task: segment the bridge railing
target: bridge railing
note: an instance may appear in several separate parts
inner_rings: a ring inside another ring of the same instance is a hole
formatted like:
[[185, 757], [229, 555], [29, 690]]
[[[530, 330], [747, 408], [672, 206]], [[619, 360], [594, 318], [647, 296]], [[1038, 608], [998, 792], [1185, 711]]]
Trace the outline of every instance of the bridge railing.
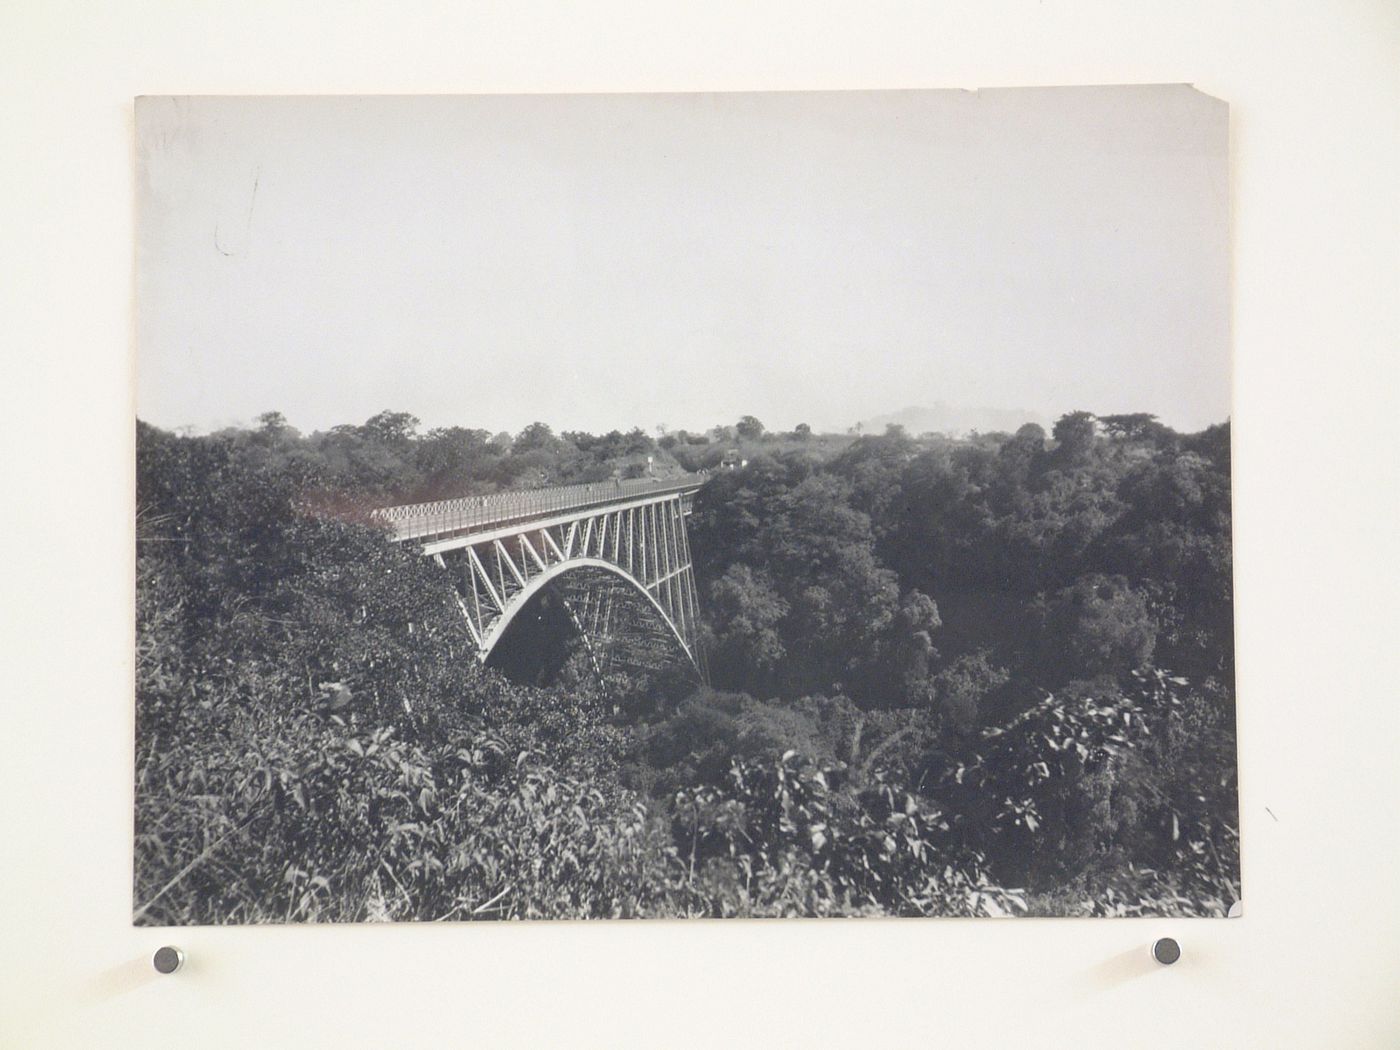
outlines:
[[708, 474], [698, 473], [666, 478], [618, 479], [602, 482], [522, 490], [383, 508], [373, 511], [370, 518], [388, 526], [397, 540], [483, 529], [489, 526], [547, 516], [599, 505], [692, 490], [708, 480]]

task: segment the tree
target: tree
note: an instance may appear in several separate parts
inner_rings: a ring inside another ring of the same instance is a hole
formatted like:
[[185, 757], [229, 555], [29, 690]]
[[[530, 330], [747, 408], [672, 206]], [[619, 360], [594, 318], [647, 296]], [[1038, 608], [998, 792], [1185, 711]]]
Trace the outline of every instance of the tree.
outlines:
[[736, 433], [745, 440], [754, 441], [760, 440], [765, 431], [764, 424], [753, 415], [744, 415], [735, 426]]
[[418, 418], [407, 412], [396, 412], [385, 410], [367, 420], [361, 429], [366, 438], [392, 446], [401, 448], [406, 446], [413, 440], [420, 422]]
[[1043, 427], [1036, 423], [1024, 423], [1016, 432], [1012, 439], [1017, 445], [1039, 451], [1043, 450], [1046, 435]]
[[551, 427], [544, 423], [537, 421], [524, 428], [515, 438], [512, 447], [513, 452], [522, 453], [537, 450], [548, 450], [554, 448], [557, 442]]
[[1058, 451], [1063, 459], [1070, 463], [1082, 462], [1092, 449], [1096, 430], [1095, 417], [1091, 413], [1083, 411], [1074, 411], [1063, 416], [1054, 424], [1052, 432], [1058, 446]]
[[1010, 679], [1010, 672], [1005, 668], [992, 664], [987, 650], [982, 649], [975, 652], [961, 655], [937, 673], [934, 680], [937, 709], [944, 724], [964, 733], [969, 731], [978, 724], [984, 699], [995, 690], [1005, 685]]
[[[703, 579], [719, 577], [737, 563], [760, 572], [787, 608], [775, 627], [785, 652], [774, 687], [788, 698], [832, 688], [834, 684], [867, 680], [890, 630], [900, 595], [894, 574], [880, 564], [874, 553], [874, 537], [869, 516], [849, 505], [850, 490], [840, 477], [813, 469], [805, 456], [757, 457], [746, 470], [716, 478], [697, 494], [691, 535], [698, 571]], [[726, 630], [725, 614], [715, 612], [716, 632]]]
[[1098, 419], [1104, 430], [1111, 437], [1121, 439], [1139, 439], [1147, 435], [1154, 425], [1160, 427], [1154, 414], [1146, 413], [1132, 413], [1100, 416]]
[[635, 427], [623, 435], [622, 452], [626, 455], [640, 455], [653, 452], [656, 447], [655, 441], [644, 431], [639, 427]]
[[715, 666], [718, 677], [740, 687], [762, 689], [772, 678], [787, 653], [779, 629], [790, 608], [779, 595], [771, 579], [764, 573], [756, 573], [747, 565], [737, 564], [730, 567], [710, 588], [710, 611], [713, 622], [717, 625], [714, 638]]
[[499, 452], [490, 442], [490, 434], [485, 430], [451, 427], [434, 429], [418, 440], [415, 451], [415, 462], [424, 479], [423, 488], [413, 496], [417, 500], [451, 498], [469, 494], [478, 486]]
[[1002, 470], [1002, 482], [1013, 491], [1000, 493], [1004, 503], [1013, 503], [1025, 490], [1033, 467], [1044, 458], [1045, 430], [1036, 423], [1027, 423], [1018, 429], [1016, 433], [1001, 446], [999, 453]]
[[803, 422], [796, 425], [794, 432], [794, 436], [797, 440], [805, 442], [811, 438], [812, 434], [812, 429], [809, 424]]
[[945, 764], [942, 791], [964, 815], [960, 829], [968, 844], [991, 858], [997, 877], [1039, 889], [1063, 881], [1090, 865], [1106, 839], [1135, 830], [1130, 825], [1135, 815], [1129, 805], [1119, 812], [1122, 789], [1103, 800], [1100, 792], [1123, 778], [1123, 764], [1132, 759], [1134, 748], [1148, 737], [1143, 710], [1111, 682], [1074, 684], [1047, 695], [1004, 725], [989, 729], [968, 744], [968, 750]]
[[259, 425], [259, 433], [271, 438], [277, 438], [289, 435], [294, 436], [298, 433], [288, 423], [285, 416], [281, 412], [270, 411], [261, 414], [257, 418]]
[[[894, 618], [885, 647], [888, 653], [877, 672], [885, 688], [897, 690], [897, 695], [892, 699], [901, 706], [927, 707], [933, 699], [932, 666], [938, 655], [933, 643], [933, 635], [943, 623], [935, 601], [917, 590], [912, 590], [903, 597]], [[893, 672], [895, 679], [889, 682], [887, 672]]]
[[1049, 604], [1042, 653], [1042, 664], [1048, 679], [1054, 682], [1093, 678], [1103, 674], [1118, 675], [1149, 665], [1156, 644], [1157, 628], [1144, 593], [1129, 586], [1125, 577], [1096, 574], [1080, 577], [1074, 584], [1057, 592]]
[[871, 516], [877, 536], [883, 539], [891, 516], [889, 508], [899, 504], [902, 497], [902, 475], [916, 447], [902, 427], [895, 427], [878, 436], [866, 436], [855, 441], [829, 464], [829, 471], [849, 481], [852, 489], [852, 504]]
[[1183, 440], [1183, 447], [1187, 450], [1206, 456], [1228, 479], [1231, 466], [1231, 435], [1229, 420], [1223, 423], [1213, 425], [1197, 434], [1191, 435]]

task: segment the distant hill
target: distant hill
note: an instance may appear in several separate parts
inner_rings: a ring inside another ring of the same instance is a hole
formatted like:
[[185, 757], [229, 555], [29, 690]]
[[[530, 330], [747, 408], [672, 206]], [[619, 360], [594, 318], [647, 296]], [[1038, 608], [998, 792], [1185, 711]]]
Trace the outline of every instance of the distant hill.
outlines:
[[964, 435], [973, 430], [983, 433], [998, 431], [1013, 432], [1029, 421], [1048, 427], [1048, 422], [1041, 414], [1021, 409], [1006, 409], [956, 406], [940, 401], [930, 406], [910, 406], [895, 412], [862, 420], [860, 426], [863, 434], [881, 434], [889, 424], [900, 424], [912, 437], [927, 432], [937, 432], [952, 436]]

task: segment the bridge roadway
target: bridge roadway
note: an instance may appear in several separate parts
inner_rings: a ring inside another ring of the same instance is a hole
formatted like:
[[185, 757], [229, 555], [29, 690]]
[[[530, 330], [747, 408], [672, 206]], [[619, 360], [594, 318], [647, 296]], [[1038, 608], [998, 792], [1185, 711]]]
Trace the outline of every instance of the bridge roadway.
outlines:
[[422, 540], [428, 543], [425, 554], [460, 545], [451, 540], [522, 523], [562, 517], [574, 517], [587, 510], [618, 504], [647, 503], [677, 494], [689, 495], [709, 480], [708, 474], [700, 473], [661, 478], [630, 479], [504, 492], [488, 495], [382, 508], [373, 512], [371, 518], [388, 526], [395, 541]]

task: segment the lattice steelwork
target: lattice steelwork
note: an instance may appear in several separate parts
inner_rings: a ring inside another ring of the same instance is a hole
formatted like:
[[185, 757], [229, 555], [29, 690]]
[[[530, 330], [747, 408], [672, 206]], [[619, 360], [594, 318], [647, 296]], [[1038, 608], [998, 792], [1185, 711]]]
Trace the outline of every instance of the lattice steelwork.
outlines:
[[399, 541], [418, 540], [423, 552], [452, 574], [460, 605], [480, 658], [484, 663], [514, 619], [543, 588], [560, 579], [554, 590], [587, 647], [596, 672], [602, 675], [598, 642], [614, 632], [615, 588], [608, 581], [620, 580], [645, 599], [703, 680], [709, 680], [699, 629], [699, 609], [685, 522], [692, 494], [707, 479], [701, 474], [678, 479], [629, 481], [525, 491], [387, 509], [375, 513]]

